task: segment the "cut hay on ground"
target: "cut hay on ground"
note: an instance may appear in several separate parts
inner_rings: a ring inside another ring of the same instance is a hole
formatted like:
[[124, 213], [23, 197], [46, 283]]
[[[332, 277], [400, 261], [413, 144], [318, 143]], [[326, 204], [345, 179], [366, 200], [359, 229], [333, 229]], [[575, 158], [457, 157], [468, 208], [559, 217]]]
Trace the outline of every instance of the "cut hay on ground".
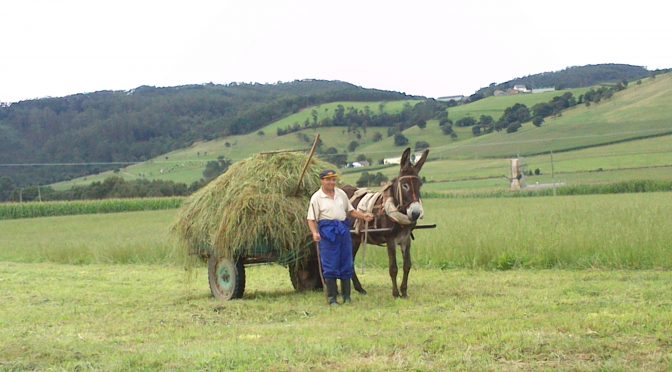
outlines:
[[335, 168], [330, 164], [313, 158], [308, 166], [299, 193], [295, 195], [301, 172], [308, 157], [301, 153], [285, 152], [272, 154], [259, 154], [230, 166], [228, 171], [211, 182], [186, 200], [172, 229], [186, 252], [206, 257], [214, 254], [219, 257], [255, 256], [268, 249], [282, 263], [304, 256], [310, 234], [306, 221], [307, 209], [311, 195], [320, 187], [319, 172], [326, 168]]

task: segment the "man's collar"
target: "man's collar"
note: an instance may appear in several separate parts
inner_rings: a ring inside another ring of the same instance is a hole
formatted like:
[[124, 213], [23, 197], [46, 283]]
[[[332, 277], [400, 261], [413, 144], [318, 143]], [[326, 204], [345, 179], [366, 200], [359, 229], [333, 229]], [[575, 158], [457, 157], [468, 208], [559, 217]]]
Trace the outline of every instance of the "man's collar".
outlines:
[[[322, 188], [321, 186], [318, 192], [320, 197], [326, 198], [330, 198], [324, 191]], [[336, 193], [336, 189], [337, 189], [335, 186], [334, 190], [334, 194]]]

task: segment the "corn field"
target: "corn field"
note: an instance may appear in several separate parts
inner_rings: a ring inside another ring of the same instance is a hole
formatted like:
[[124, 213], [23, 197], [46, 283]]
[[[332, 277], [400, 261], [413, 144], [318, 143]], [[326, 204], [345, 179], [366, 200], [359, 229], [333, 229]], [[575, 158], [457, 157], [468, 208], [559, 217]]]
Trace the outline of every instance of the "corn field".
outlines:
[[38, 217], [106, 213], [111, 213], [167, 209], [178, 208], [182, 203], [185, 198], [179, 197], [168, 197], [166, 198], [117, 199], [70, 201], [61, 201], [18, 203], [0, 203], [0, 220], [5, 219], [33, 218]]

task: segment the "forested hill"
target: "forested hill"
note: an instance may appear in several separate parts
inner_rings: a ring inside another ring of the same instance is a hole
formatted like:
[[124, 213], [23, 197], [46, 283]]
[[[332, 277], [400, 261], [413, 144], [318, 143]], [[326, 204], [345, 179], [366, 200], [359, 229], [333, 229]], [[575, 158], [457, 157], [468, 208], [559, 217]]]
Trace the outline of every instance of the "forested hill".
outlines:
[[505, 90], [513, 88], [516, 85], [525, 85], [528, 89], [543, 88], [549, 87], [559, 89], [565, 89], [585, 87], [603, 83], [613, 83], [620, 82], [624, 80], [629, 81], [637, 80], [649, 76], [654, 72], [650, 71], [643, 67], [623, 64], [600, 64], [596, 65], [590, 65], [569, 67], [560, 71], [542, 73], [518, 78], [499, 84], [494, 83], [487, 87], [481, 88], [474, 94], [475, 98], [481, 98], [493, 95], [495, 90]]
[[[193, 85], [164, 88], [142, 86], [130, 91], [107, 91], [18, 102], [7, 106], [0, 106], [0, 163], [59, 163], [143, 161], [167, 152], [187, 146], [194, 142], [234, 134], [248, 133], [308, 106], [335, 101], [370, 101], [397, 100], [413, 98], [402, 93], [369, 89], [338, 81], [303, 80], [286, 83], [268, 84]], [[76, 166], [54, 167], [0, 167], [1, 175], [9, 176], [18, 184], [45, 184], [120, 166], [93, 165], [88, 167]]]

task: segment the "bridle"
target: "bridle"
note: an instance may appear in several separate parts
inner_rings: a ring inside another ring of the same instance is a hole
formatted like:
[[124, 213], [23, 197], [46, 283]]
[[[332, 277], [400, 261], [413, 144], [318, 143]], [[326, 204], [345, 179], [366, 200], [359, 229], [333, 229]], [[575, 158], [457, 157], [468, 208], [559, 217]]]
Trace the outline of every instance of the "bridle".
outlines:
[[395, 182], [396, 184], [395, 186], [397, 190], [397, 203], [396, 207], [400, 209], [404, 208], [404, 210], [414, 202], [420, 202], [419, 193], [419, 188], [416, 193], [416, 191], [414, 187], [413, 182], [407, 183], [411, 189], [411, 200], [406, 203], [403, 202], [403, 194], [401, 184], [401, 180], [406, 179], [416, 179], [420, 182], [420, 178], [416, 175], [404, 175], [406, 176], [401, 176], [397, 178]]

